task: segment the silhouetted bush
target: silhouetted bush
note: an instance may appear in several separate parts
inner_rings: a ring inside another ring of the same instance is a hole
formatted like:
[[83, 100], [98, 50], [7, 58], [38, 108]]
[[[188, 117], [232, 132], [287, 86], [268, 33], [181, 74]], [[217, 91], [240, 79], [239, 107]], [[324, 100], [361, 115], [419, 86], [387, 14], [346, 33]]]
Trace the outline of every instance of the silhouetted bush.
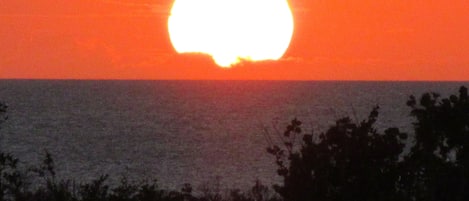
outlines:
[[0, 200], [8, 200], [13, 198], [17, 195], [22, 193], [23, 182], [21, 173], [18, 169], [18, 159], [13, 157], [11, 154], [0, 153]]
[[419, 200], [436, 200], [440, 201], [449, 200], [453, 201], [469, 199], [469, 155], [469, 102], [468, 91], [466, 87], [459, 88], [459, 95], [450, 95], [449, 98], [440, 98], [440, 95], [436, 93], [427, 93], [421, 96], [418, 102], [413, 95], [406, 104], [412, 108], [411, 115], [417, 119], [414, 123], [415, 131], [415, 143], [410, 153], [405, 160], [405, 164], [402, 171], [403, 175], [402, 187], [406, 190], [409, 198]]
[[[374, 108], [367, 119], [358, 124], [353, 123], [349, 118], [344, 118], [337, 121], [335, 125], [329, 128], [326, 132], [319, 135], [309, 134], [302, 134], [301, 122], [295, 119], [288, 126], [284, 134], [285, 138], [283, 149], [278, 146], [273, 146], [267, 151], [275, 156], [278, 164], [278, 174], [283, 177], [283, 184], [275, 187], [276, 191], [287, 201], [335, 200], [395, 200], [399, 197], [396, 188], [396, 182], [399, 176], [398, 167], [399, 156], [402, 152], [407, 135], [396, 128], [387, 129], [383, 134], [378, 133], [373, 126], [378, 116], [378, 108]], [[293, 145], [293, 135], [302, 135], [301, 147], [297, 151]]]
[[[274, 186], [275, 190], [287, 201], [298, 201], [315, 200], [326, 201], [411, 200], [424, 201], [469, 200], [469, 99], [467, 87], [460, 87], [459, 96], [452, 95], [448, 98], [441, 99], [437, 93], [427, 93], [422, 95], [418, 105], [415, 97], [411, 96], [407, 103], [412, 109], [411, 115], [415, 117], [414, 128], [415, 141], [410, 153], [404, 156], [402, 152], [407, 140], [407, 134], [401, 132], [396, 128], [390, 128], [379, 134], [373, 126], [378, 116], [378, 108], [374, 108], [367, 119], [358, 124], [354, 123], [348, 118], [340, 119], [324, 133], [317, 135], [310, 133], [304, 134], [301, 128], [301, 122], [295, 119], [287, 126], [281, 146], [275, 145], [268, 148], [268, 152], [275, 156], [279, 174], [283, 179], [283, 184]], [[296, 138], [302, 139], [299, 147], [295, 147]]]

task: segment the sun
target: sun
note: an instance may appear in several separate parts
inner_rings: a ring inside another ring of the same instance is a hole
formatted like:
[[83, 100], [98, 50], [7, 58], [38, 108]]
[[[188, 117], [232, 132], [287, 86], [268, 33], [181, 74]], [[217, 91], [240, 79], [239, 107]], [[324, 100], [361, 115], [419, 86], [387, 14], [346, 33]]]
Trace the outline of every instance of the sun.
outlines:
[[175, 0], [168, 21], [168, 28], [171, 42], [173, 46], [178, 53], [202, 53], [211, 55], [216, 64], [222, 67], [230, 67], [244, 60], [252, 61], [277, 60], [281, 58], [289, 46], [292, 36], [294, 28], [293, 16], [287, 0]]

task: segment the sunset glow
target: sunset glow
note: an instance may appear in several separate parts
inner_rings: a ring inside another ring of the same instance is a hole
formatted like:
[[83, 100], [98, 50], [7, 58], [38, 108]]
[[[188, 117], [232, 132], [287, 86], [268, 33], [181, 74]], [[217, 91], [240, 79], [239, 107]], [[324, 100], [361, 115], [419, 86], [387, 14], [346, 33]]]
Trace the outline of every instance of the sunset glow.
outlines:
[[168, 29], [170, 34], [171, 42], [178, 53], [204, 53], [212, 56], [217, 65], [224, 67], [228, 67], [243, 60], [255, 61], [270, 60], [276, 60], [280, 59], [288, 47], [293, 33], [293, 17], [289, 6], [287, 0], [176, 0], [172, 7], [171, 14], [168, 21]]
[[[307, 0], [89, 0], [14, 0], [2, 2], [0, 6], [0, 40], [0, 79], [129, 79], [170, 80], [417, 80], [469, 80], [469, 16], [467, 12], [469, 1], [462, 0], [448, 1], [443, 0], [421, 1], [398, 0], [392, 1], [360, 0], [353, 1], [341, 0], [314, 1]], [[228, 67], [240, 60], [240, 64], [227, 69], [219, 66]], [[267, 61], [243, 62], [247, 60], [261, 60]]]

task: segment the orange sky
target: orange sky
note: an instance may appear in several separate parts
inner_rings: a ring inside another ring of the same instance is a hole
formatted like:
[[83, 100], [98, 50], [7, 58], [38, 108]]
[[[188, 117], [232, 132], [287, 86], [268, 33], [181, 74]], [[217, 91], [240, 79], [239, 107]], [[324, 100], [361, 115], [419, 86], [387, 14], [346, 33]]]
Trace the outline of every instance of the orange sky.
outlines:
[[469, 1], [461, 0], [357, 0], [353, 1], [341, 0], [290, 0], [295, 20], [295, 30], [291, 45], [281, 61], [272, 61], [241, 65], [230, 69], [222, 69], [214, 65], [210, 57], [199, 55], [178, 55], [172, 48], [167, 31], [167, 20], [172, 0], [16, 0], [0, 2], [0, 78], [83, 79], [258, 79], [317, 80], [469, 80]]

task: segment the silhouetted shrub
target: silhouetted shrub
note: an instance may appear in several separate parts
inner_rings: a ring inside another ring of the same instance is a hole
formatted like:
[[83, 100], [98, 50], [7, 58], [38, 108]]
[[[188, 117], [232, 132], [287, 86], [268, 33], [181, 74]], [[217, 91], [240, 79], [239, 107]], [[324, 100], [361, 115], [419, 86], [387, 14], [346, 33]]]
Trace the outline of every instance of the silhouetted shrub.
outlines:
[[[284, 134], [284, 141], [282, 146], [270, 146], [267, 151], [275, 156], [279, 174], [283, 179], [283, 185], [273, 186], [279, 194], [287, 201], [319, 200], [323, 201], [396, 200], [439, 201], [461, 200], [469, 200], [469, 98], [467, 88], [461, 86], [458, 96], [454, 95], [441, 99], [437, 93], [427, 93], [422, 95], [418, 104], [415, 97], [411, 96], [407, 103], [412, 109], [411, 115], [415, 117], [414, 128], [415, 142], [409, 154], [403, 157], [402, 153], [407, 135], [396, 128], [390, 128], [379, 134], [373, 126], [378, 116], [378, 108], [373, 109], [367, 120], [363, 121], [359, 124], [355, 124], [348, 118], [340, 119], [324, 133], [319, 135], [309, 134], [304, 134], [301, 128], [301, 122], [295, 119], [288, 125]], [[295, 146], [295, 142], [300, 136], [302, 140], [299, 148]]]
[[255, 185], [248, 191], [248, 195], [247, 197], [253, 201], [278, 201], [281, 199], [279, 198], [277, 193], [271, 191], [271, 189], [267, 186], [263, 185], [259, 180], [256, 180]]
[[[378, 116], [378, 108], [374, 108], [367, 119], [358, 124], [353, 123], [349, 118], [340, 119], [324, 133], [317, 136], [313, 134], [302, 134], [301, 122], [295, 119], [287, 127], [285, 134], [284, 149], [277, 146], [270, 147], [267, 151], [276, 157], [278, 167], [278, 174], [283, 177], [283, 185], [275, 186], [276, 191], [287, 201], [332, 200], [336, 201], [373, 200], [395, 200], [399, 198], [396, 188], [396, 182], [399, 176], [397, 169], [399, 157], [404, 147], [404, 140], [408, 136], [395, 128], [388, 129], [382, 134], [378, 133], [373, 126]], [[294, 146], [295, 135], [302, 135], [301, 147], [297, 150]]]
[[230, 197], [229, 201], [280, 201], [281, 199], [282, 198], [278, 197], [276, 193], [271, 191], [271, 189], [267, 186], [263, 185], [259, 180], [257, 180], [252, 188], [247, 192], [243, 192], [238, 189], [230, 191]]
[[22, 177], [21, 173], [18, 169], [18, 159], [14, 157], [10, 154], [2, 153], [0, 155], [0, 200], [8, 200], [12, 199], [17, 195], [22, 193], [24, 182], [22, 181]]
[[165, 192], [162, 190], [158, 189], [158, 187], [155, 180], [153, 183], [146, 183], [140, 186], [137, 193], [136, 198], [136, 200], [141, 201], [148, 201], [159, 200], [163, 200], [164, 194]]
[[412, 108], [411, 115], [417, 119], [414, 123], [415, 131], [415, 144], [410, 153], [406, 158], [403, 173], [403, 177], [402, 188], [407, 190], [410, 199], [425, 200], [431, 201], [436, 200], [440, 201], [449, 200], [453, 201], [469, 199], [468, 183], [469, 175], [469, 102], [468, 91], [466, 87], [459, 88], [459, 95], [450, 95], [449, 98], [440, 98], [440, 95], [436, 93], [427, 93], [421, 96], [418, 102], [413, 95], [406, 104]]
[[107, 181], [108, 175], [102, 175], [97, 179], [88, 184], [84, 184], [80, 186], [79, 195], [82, 201], [103, 201], [108, 200], [109, 186], [105, 184], [106, 179]]
[[110, 196], [110, 201], [130, 201], [135, 200], [138, 190], [138, 186], [133, 184], [130, 184], [125, 177], [121, 179], [119, 186], [116, 186], [118, 187], [112, 189], [112, 192]]

